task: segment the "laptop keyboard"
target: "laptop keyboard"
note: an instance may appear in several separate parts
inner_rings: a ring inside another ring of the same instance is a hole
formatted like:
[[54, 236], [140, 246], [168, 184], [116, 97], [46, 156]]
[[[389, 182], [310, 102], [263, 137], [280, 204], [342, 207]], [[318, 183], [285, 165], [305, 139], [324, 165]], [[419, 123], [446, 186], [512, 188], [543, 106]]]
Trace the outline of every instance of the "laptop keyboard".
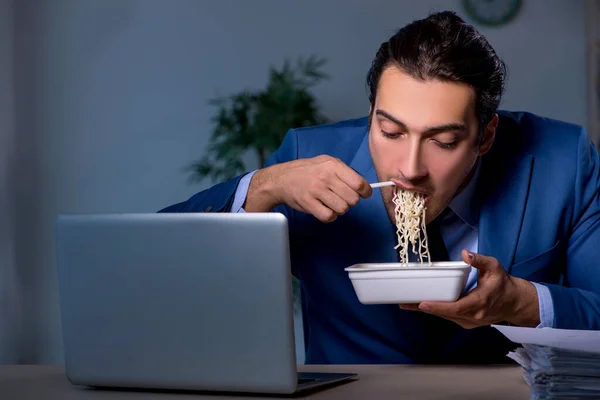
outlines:
[[298, 384], [303, 384], [310, 383], [316, 381], [316, 379], [306, 378], [298, 378], [297, 381]]

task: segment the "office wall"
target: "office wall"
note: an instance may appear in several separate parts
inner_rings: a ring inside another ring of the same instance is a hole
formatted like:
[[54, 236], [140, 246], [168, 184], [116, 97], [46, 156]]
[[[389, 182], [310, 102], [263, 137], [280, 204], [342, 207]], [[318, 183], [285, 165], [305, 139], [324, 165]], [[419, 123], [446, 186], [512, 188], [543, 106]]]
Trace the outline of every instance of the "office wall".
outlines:
[[[376, 49], [396, 28], [433, 10], [453, 7], [460, 12], [459, 1], [343, 0], [257, 0], [253, 1], [141, 0], [19, 0], [14, 19], [18, 164], [16, 253], [23, 292], [24, 319], [21, 352], [23, 362], [54, 362], [62, 359], [52, 228], [56, 213], [103, 212], [150, 212], [187, 198], [211, 183], [189, 184], [183, 168], [202, 154], [211, 130], [210, 120], [213, 110], [206, 102], [216, 94], [227, 94], [245, 88], [258, 88], [266, 83], [268, 65], [279, 65], [284, 58], [315, 53], [328, 58], [327, 71], [333, 79], [315, 90], [324, 111], [332, 120], [362, 116], [368, 110], [364, 78]], [[528, 0], [517, 20], [506, 27], [481, 29], [509, 65], [510, 77], [504, 107], [528, 110], [582, 124], [586, 123], [584, 16], [581, 3], [559, 0]], [[12, 40], [0, 32], [3, 50]]]
[[14, 250], [14, 214], [13, 210], [14, 200], [14, 151], [15, 127], [13, 73], [13, 0], [0, 0], [0, 364], [7, 363], [14, 363], [18, 361], [17, 337], [21, 325], [19, 315], [20, 300]]

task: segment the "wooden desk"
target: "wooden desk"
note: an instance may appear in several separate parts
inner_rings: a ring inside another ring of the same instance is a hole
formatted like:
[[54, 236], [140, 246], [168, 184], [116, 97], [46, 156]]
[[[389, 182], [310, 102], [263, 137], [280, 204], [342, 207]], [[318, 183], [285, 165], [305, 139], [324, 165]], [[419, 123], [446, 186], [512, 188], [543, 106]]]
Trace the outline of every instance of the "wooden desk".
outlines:
[[[385, 399], [452, 400], [484, 399], [495, 400], [529, 400], [529, 388], [523, 379], [521, 368], [513, 365], [501, 366], [388, 366], [355, 366], [299, 366], [300, 371], [357, 372], [358, 379], [341, 385], [302, 395], [295, 397], [312, 399], [377, 400]], [[165, 392], [119, 391], [97, 390], [75, 387], [68, 382], [61, 366], [0, 366], [0, 399], [33, 400], [59, 399], [64, 400], [130, 400], [134, 399], [147, 400], [222, 399], [258, 399], [275, 397], [247, 396], [231, 396]]]

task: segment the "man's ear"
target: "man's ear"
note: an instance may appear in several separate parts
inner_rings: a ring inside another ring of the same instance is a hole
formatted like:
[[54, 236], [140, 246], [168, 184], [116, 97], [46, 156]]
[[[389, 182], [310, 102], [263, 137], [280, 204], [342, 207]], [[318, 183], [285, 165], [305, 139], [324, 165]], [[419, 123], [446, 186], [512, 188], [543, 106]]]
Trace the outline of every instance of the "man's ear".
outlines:
[[479, 156], [481, 156], [488, 152], [491, 148], [494, 141], [497, 127], [498, 126], [499, 118], [498, 114], [494, 114], [493, 118], [490, 121], [482, 134], [478, 152]]

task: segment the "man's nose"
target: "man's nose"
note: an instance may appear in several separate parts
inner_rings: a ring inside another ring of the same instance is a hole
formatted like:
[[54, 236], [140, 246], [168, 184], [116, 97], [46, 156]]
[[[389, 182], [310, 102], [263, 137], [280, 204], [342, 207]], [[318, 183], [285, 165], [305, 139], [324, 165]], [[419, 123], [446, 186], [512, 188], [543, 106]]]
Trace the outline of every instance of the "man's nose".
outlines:
[[423, 178], [427, 175], [427, 171], [426, 167], [423, 162], [423, 157], [421, 145], [418, 141], [413, 141], [410, 145], [407, 153], [404, 158], [403, 167], [401, 172], [406, 179], [411, 181], [418, 180]]

